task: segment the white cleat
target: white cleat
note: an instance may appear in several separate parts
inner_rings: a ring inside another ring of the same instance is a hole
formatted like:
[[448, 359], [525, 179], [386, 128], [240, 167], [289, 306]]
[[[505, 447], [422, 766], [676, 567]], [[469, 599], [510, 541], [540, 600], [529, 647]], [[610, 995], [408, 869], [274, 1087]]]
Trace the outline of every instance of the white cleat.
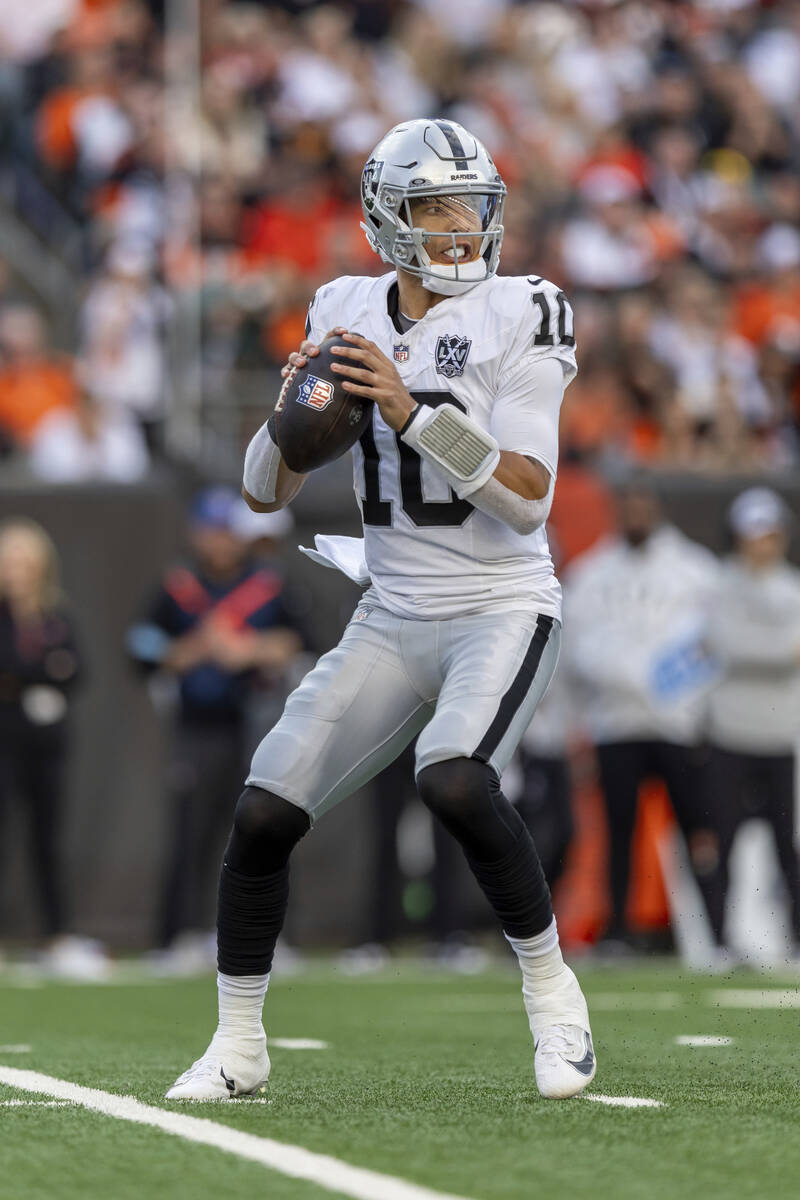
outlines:
[[255, 1095], [264, 1089], [270, 1073], [270, 1062], [266, 1047], [266, 1038], [235, 1039], [214, 1036], [205, 1054], [181, 1075], [166, 1093], [165, 1099], [184, 1101], [217, 1101]]
[[573, 1025], [552, 1025], [543, 1030], [535, 1044], [534, 1066], [538, 1090], [543, 1097], [553, 1099], [563, 1099], [575, 1096], [585, 1089], [595, 1076], [596, 1064], [591, 1035], [587, 1029]]
[[537, 988], [523, 987], [523, 993], [535, 1046], [535, 1073], [538, 1090], [544, 1098], [563, 1099], [578, 1095], [595, 1077], [596, 1063], [586, 1002], [579, 984], [572, 970], [565, 965], [556, 978]]

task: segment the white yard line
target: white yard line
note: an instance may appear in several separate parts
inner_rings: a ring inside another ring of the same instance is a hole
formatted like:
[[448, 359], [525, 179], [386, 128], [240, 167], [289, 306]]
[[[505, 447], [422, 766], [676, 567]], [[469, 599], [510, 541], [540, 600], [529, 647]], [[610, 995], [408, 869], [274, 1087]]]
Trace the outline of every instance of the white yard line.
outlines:
[[701, 1035], [679, 1035], [674, 1038], [674, 1043], [679, 1046], [696, 1047], [723, 1047], [733, 1044], [734, 1038], [727, 1036]]
[[25, 1107], [41, 1107], [52, 1108], [73, 1107], [72, 1101], [64, 1100], [39, 1101], [35, 1100], [27, 1100], [14, 1099], [10, 1100], [0, 1101], [0, 1107], [10, 1108]]
[[588, 1100], [615, 1107], [636, 1108], [656, 1108], [664, 1106], [662, 1102], [650, 1098], [646, 1098], [625, 1096], [611, 1096], [594, 1093], [587, 1093], [584, 1098]]
[[766, 989], [747, 988], [739, 989], [726, 989], [711, 990], [705, 995], [709, 1005], [725, 1008], [788, 1009], [800, 1008], [800, 988], [783, 989], [770, 988]]
[[234, 1128], [180, 1112], [147, 1105], [129, 1096], [121, 1096], [81, 1086], [36, 1072], [0, 1066], [0, 1082], [16, 1089], [52, 1096], [119, 1120], [150, 1126], [193, 1143], [207, 1145], [262, 1165], [287, 1176], [303, 1179], [329, 1191], [359, 1200], [465, 1200], [465, 1198], [432, 1190], [389, 1175], [350, 1165], [334, 1157], [240, 1131]]
[[270, 1048], [276, 1047], [282, 1049], [303, 1051], [306, 1050], [324, 1050], [328, 1048], [328, 1043], [322, 1040], [307, 1038], [294, 1038], [268, 1037], [268, 1043]]
[[31, 1044], [5, 1044], [0, 1046], [0, 1052], [16, 1054], [27, 1053], [31, 1052], [32, 1048]]

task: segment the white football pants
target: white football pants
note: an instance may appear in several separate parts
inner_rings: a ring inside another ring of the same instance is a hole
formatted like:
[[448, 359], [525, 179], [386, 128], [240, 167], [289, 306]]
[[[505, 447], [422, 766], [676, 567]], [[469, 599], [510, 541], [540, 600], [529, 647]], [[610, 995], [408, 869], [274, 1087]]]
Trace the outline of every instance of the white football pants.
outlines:
[[356, 609], [337, 647], [322, 657], [289, 698], [280, 721], [261, 742], [254, 755], [247, 784], [268, 790], [307, 811], [313, 820], [369, 781], [396, 757], [417, 734], [416, 773], [433, 763], [456, 757], [475, 757], [502, 774], [550, 681], [558, 659], [561, 631], [558, 620], [532, 612], [472, 615], [446, 620], [403, 619], [372, 603], [362, 602]]

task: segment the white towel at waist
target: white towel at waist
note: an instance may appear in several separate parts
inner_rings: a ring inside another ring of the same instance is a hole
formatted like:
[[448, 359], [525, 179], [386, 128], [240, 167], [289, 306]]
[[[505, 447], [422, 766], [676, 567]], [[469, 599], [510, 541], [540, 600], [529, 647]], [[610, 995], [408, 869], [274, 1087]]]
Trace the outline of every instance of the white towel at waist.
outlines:
[[327, 567], [338, 569], [357, 584], [364, 586], [371, 582], [365, 558], [364, 539], [344, 536], [316, 534], [314, 540], [316, 549], [299, 546], [299, 550], [310, 559]]

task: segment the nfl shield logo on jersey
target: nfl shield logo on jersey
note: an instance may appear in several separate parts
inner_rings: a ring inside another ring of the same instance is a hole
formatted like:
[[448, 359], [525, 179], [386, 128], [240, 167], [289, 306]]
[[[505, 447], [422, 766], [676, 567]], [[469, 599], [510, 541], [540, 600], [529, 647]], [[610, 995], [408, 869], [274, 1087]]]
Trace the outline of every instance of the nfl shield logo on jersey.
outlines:
[[332, 401], [334, 390], [333, 384], [308, 374], [304, 382], [300, 385], [297, 396], [298, 402], [319, 411], [323, 410]]
[[461, 335], [443, 335], [438, 338], [435, 351], [436, 371], [450, 378], [463, 374], [464, 369], [471, 345], [471, 339]]
[[394, 344], [394, 360], [399, 363], [407, 362], [409, 358], [409, 345], [400, 343], [402, 344]]

